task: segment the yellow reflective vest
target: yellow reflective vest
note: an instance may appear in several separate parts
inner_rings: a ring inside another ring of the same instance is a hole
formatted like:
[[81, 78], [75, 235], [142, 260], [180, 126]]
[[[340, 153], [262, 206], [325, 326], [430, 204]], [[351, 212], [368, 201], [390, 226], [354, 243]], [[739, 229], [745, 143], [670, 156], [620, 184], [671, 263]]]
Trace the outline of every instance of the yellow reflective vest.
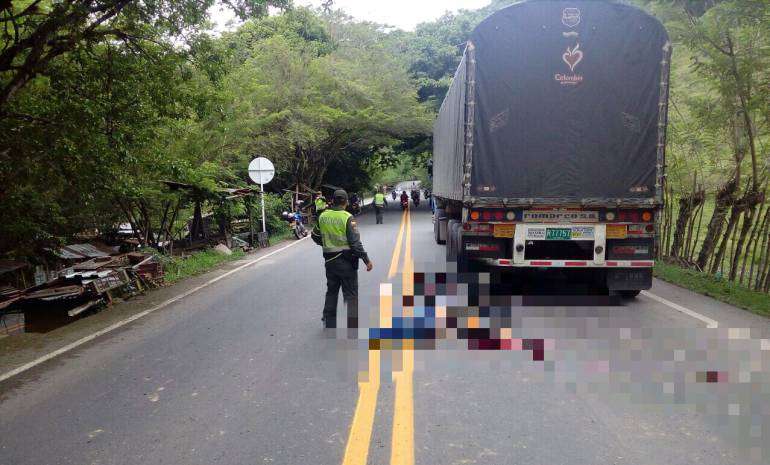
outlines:
[[315, 205], [317, 214], [319, 214], [327, 208], [327, 204], [325, 200], [321, 197], [318, 197], [315, 201]]
[[333, 253], [351, 249], [350, 248], [347, 237], [347, 224], [348, 220], [352, 215], [348, 212], [344, 210], [326, 210], [318, 217], [318, 223], [322, 239], [324, 253]]

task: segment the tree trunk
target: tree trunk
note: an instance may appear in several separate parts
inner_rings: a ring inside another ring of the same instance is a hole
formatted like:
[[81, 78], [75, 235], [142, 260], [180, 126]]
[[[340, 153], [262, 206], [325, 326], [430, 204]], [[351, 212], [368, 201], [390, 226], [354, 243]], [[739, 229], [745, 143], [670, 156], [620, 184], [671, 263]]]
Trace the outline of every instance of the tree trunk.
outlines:
[[[702, 192], [693, 192], [689, 195], [679, 199], [679, 211], [677, 219], [673, 242], [670, 253], [671, 257], [680, 257], [692, 231], [692, 219], [695, 208], [700, 205], [703, 201], [705, 194]], [[684, 256], [686, 256], [686, 250], [684, 250]]]
[[763, 193], [757, 191], [752, 188], [742, 198], [734, 208], [739, 208], [743, 215], [743, 221], [741, 229], [735, 249], [730, 269], [729, 280], [734, 281], [737, 275], [739, 261], [744, 251], [743, 250], [747, 235], [751, 230], [756, 213], [756, 207], [764, 200]]
[[711, 273], [714, 274], [721, 270], [724, 275], [724, 260], [728, 249], [732, 241], [736, 224], [740, 217], [741, 211], [734, 203], [730, 211], [730, 216], [728, 220], [726, 229], [718, 248], [710, 270]]
[[737, 186], [737, 179], [733, 178], [724, 185], [716, 195], [715, 208], [708, 226], [707, 233], [698, 255], [697, 264], [701, 270], [705, 270], [709, 260], [713, 254], [724, 225], [725, 218], [730, 207], [734, 202], [734, 197]]
[[668, 255], [670, 252], [671, 216], [672, 194], [670, 186], [666, 185], [664, 189], [665, 196], [664, 201], [662, 234], [662, 242], [658, 252], [658, 258], [662, 258], [664, 255]]
[[746, 246], [746, 251], [742, 261], [741, 272], [739, 281], [743, 285], [747, 264], [749, 264], [749, 273], [747, 281], [748, 287], [751, 287], [753, 268], [756, 260], [758, 235], [764, 225], [763, 219], [764, 207], [764, 200], [758, 207], [753, 228], [749, 236]]
[[765, 269], [762, 275], [762, 290], [765, 292], [770, 291], [770, 244], [769, 242], [766, 248], [765, 246]]
[[691, 249], [689, 250], [687, 258], [688, 262], [692, 263], [694, 254], [700, 237], [700, 231], [701, 231], [703, 215], [705, 203], [705, 194], [704, 196], [704, 201], [701, 205], [696, 215], [697, 217], [697, 227]]
[[[770, 221], [770, 207], [768, 207], [765, 213], [762, 225], [759, 230], [758, 240], [760, 245], [757, 267], [757, 276], [753, 286], [755, 290], [759, 290], [761, 286], [761, 279], [764, 268], [765, 261], [764, 260], [765, 251], [768, 244], [768, 238], [770, 234], [768, 234], [768, 224]], [[754, 279], [754, 263], [753, 261], [750, 270], [750, 281]]]
[[194, 209], [194, 213], [191, 227], [190, 228], [189, 238], [191, 244], [198, 239], [203, 237], [203, 222], [201, 208], [201, 202], [196, 199]]
[[[765, 223], [765, 228], [762, 234], [763, 236], [763, 244], [760, 263], [761, 265], [758, 270], [757, 283], [755, 287], [756, 290], [762, 290], [766, 281], [767, 281], [770, 274], [770, 219]], [[765, 215], [770, 215], [770, 207], [767, 214]]]
[[676, 223], [673, 237], [673, 241], [669, 253], [670, 256], [675, 258], [679, 256], [684, 243], [686, 227], [689, 221], [692, 211], [693, 202], [691, 196], [684, 196], [679, 199], [679, 210]]

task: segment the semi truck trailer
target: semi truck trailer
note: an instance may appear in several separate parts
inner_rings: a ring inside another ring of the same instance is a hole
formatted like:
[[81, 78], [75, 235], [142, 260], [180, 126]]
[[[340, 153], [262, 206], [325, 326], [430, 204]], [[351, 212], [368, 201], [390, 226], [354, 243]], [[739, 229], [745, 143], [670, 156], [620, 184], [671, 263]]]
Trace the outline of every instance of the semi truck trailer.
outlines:
[[446, 245], [447, 261], [457, 263], [458, 272], [466, 272], [478, 265], [526, 273], [582, 269], [610, 290], [631, 297], [652, 286], [652, 272], [657, 244], [658, 212], [663, 203], [669, 70], [671, 47], [667, 32], [657, 19], [630, 5], [606, 1], [562, 1], [535, 0], [516, 3], [493, 14], [480, 23], [471, 34], [433, 128], [433, 192], [437, 206], [434, 219], [435, 241]]

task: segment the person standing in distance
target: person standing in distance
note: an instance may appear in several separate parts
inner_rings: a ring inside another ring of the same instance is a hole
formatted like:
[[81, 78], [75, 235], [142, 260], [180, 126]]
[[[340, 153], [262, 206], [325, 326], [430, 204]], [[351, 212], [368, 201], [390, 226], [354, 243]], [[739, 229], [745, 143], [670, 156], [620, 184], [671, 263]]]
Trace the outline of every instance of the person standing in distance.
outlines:
[[342, 288], [343, 297], [347, 305], [347, 328], [358, 328], [358, 270], [359, 260], [364, 261], [367, 271], [373, 270], [373, 265], [362, 245], [355, 218], [346, 210], [348, 199], [347, 193], [343, 190], [336, 190], [334, 194], [332, 207], [323, 211], [319, 216], [318, 221], [311, 235], [313, 240], [323, 248], [327, 281], [327, 288], [322, 320], [327, 328], [336, 328], [337, 305], [340, 288]]
[[387, 207], [387, 203], [384, 194], [379, 190], [374, 197], [374, 204], [376, 216], [376, 224], [383, 224], [383, 210]]
[[320, 215], [327, 207], [327, 202], [320, 190], [316, 195], [315, 202], [314, 200], [315, 213], [316, 217], [320, 217]]

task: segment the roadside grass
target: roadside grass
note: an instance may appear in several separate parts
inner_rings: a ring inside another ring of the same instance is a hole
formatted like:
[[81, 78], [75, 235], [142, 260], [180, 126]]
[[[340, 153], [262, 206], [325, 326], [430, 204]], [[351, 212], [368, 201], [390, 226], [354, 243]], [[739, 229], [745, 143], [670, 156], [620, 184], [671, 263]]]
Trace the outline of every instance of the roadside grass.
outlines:
[[761, 316], [770, 317], [770, 298], [767, 294], [755, 291], [739, 284], [731, 283], [725, 279], [718, 278], [710, 274], [684, 268], [671, 264], [656, 261], [654, 273], [657, 278], [711, 297], [721, 301], [744, 309]]
[[164, 264], [165, 270], [165, 275], [164, 279], [167, 284], [171, 284], [190, 277], [195, 276], [212, 269], [223, 263], [236, 260], [243, 258], [246, 254], [240, 250], [234, 250], [232, 255], [226, 255], [210, 249], [194, 253], [186, 257], [174, 257], [170, 259]]
[[[237, 260], [246, 256], [247, 254], [240, 250], [233, 250], [233, 255], [227, 255], [216, 252], [212, 248], [194, 253], [185, 257], [175, 257], [171, 258], [167, 257], [164, 261], [164, 267], [165, 271], [164, 280], [166, 284], [172, 284], [180, 281], [206, 272], [224, 263]], [[284, 241], [294, 239], [293, 233], [289, 230], [284, 231], [280, 231], [270, 236], [270, 245], [272, 246]]]
[[285, 240], [294, 239], [294, 236], [291, 230], [287, 230], [285, 231], [281, 231], [274, 234], [270, 236], [269, 240], [271, 245], [274, 245]]

